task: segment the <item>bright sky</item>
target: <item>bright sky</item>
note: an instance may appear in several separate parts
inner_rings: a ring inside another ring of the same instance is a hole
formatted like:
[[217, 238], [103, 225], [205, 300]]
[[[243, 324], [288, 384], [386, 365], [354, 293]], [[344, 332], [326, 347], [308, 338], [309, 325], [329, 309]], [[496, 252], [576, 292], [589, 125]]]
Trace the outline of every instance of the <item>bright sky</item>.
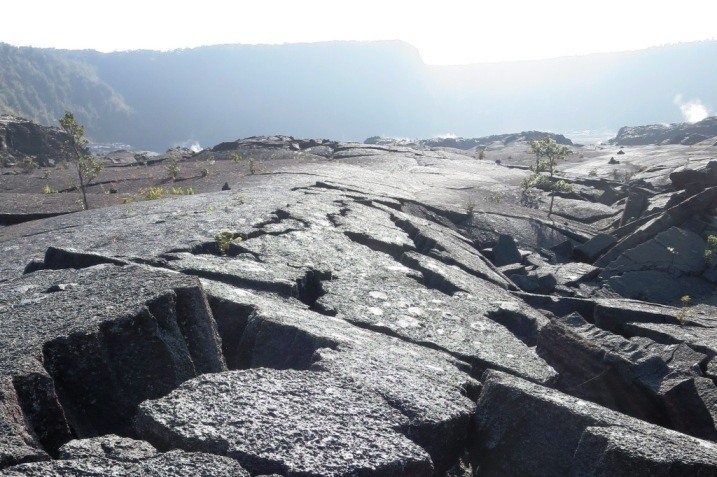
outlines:
[[177, 0], [173, 1], [139, 0], [106, 1], [90, 0], [35, 0], [3, 2], [0, 41], [14, 45], [107, 51], [142, 49], [167, 50], [215, 44], [273, 44], [338, 40], [402, 40], [416, 46], [427, 64], [458, 64], [535, 59], [637, 49], [666, 44], [717, 38], [717, 2], [713, 0], [682, 0], [678, 2], [653, 0], [443, 0], [439, 1], [345, 0]]

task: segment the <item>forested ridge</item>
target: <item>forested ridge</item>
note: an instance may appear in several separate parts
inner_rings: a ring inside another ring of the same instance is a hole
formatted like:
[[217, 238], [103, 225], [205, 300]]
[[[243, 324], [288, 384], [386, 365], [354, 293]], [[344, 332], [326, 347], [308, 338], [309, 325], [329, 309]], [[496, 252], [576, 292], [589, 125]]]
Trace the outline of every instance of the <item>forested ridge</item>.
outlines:
[[162, 150], [195, 141], [206, 147], [231, 138], [279, 134], [298, 137], [361, 141], [370, 136], [425, 138], [448, 134], [471, 137], [530, 130], [554, 131], [566, 134], [584, 130], [617, 132], [621, 126], [682, 122], [681, 102], [699, 101], [712, 114], [717, 107], [717, 70], [712, 65], [717, 53], [717, 41], [696, 42], [621, 53], [610, 53], [537, 61], [456, 66], [433, 66], [424, 64], [417, 49], [398, 41], [376, 42], [336, 42], [277, 45], [221, 45], [162, 52], [147, 50], [109, 53], [17, 47], [0, 43], [0, 113], [16, 114], [53, 126], [66, 110], [72, 110], [94, 142], [122, 142], [138, 149]]

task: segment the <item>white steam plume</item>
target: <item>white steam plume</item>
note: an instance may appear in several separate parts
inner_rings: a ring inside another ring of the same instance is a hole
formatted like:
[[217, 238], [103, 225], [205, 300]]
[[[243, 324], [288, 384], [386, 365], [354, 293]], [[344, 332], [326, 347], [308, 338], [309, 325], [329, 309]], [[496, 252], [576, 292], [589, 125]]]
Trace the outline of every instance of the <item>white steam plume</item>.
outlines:
[[706, 106], [698, 99], [688, 101], [684, 101], [681, 94], [677, 94], [674, 99], [674, 104], [678, 106], [683, 116], [684, 121], [690, 123], [694, 123], [702, 120], [706, 118], [710, 115], [710, 109]]

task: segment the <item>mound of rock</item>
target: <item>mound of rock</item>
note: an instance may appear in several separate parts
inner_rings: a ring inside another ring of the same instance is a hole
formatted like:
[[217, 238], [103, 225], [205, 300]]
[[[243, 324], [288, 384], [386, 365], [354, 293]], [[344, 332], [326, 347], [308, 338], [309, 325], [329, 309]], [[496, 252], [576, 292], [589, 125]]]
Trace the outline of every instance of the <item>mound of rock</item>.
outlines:
[[26, 119], [2, 114], [0, 118], [0, 156], [11, 161], [18, 161], [27, 156], [33, 156], [40, 165], [51, 165], [62, 159], [62, 147], [69, 137], [65, 132], [58, 128], [43, 126]]
[[632, 127], [622, 127], [618, 132], [616, 137], [610, 140], [610, 144], [623, 145], [647, 145], [651, 144], [668, 145], [693, 145], [711, 138], [717, 137], [717, 117], [709, 117], [695, 123], [675, 123], [667, 125], [660, 124]]

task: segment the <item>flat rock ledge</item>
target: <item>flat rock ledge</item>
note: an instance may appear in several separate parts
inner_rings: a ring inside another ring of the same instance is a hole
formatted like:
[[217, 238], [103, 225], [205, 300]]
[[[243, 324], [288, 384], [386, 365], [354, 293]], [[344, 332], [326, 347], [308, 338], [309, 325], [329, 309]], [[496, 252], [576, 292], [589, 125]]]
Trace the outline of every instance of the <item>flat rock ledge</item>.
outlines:
[[286, 370], [254, 369], [210, 375], [187, 383], [160, 400], [144, 402], [135, 420], [138, 434], [163, 449], [180, 448], [229, 456], [235, 459], [252, 473], [276, 473], [288, 476], [318, 475], [335, 476], [365, 475], [378, 476], [431, 476], [433, 471], [430, 455], [398, 431], [408, 425], [408, 419], [376, 394], [353, 389], [348, 384], [321, 372]]

